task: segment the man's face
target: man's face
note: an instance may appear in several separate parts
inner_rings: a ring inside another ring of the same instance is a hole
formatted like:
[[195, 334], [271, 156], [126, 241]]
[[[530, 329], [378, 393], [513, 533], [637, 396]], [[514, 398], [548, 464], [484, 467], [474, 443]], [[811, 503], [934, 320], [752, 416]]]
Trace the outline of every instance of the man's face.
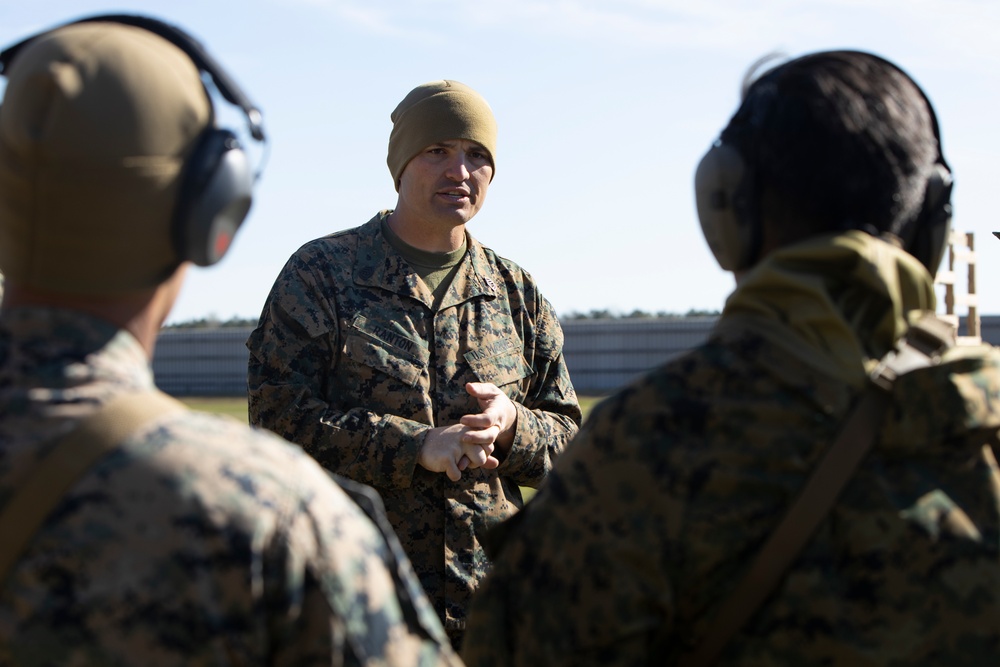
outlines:
[[455, 139], [433, 144], [425, 148], [408, 162], [401, 175], [397, 211], [408, 219], [414, 219], [426, 224], [440, 225], [450, 228], [466, 223], [473, 218], [483, 205], [492, 175], [493, 169], [488, 152], [478, 143], [462, 139]]

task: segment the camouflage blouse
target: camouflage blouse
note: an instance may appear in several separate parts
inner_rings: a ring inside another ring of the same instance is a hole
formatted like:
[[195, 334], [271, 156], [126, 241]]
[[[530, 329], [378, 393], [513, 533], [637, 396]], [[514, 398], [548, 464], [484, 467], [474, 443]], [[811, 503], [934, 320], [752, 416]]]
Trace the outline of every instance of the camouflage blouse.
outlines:
[[[58, 504], [0, 587], [0, 665], [266, 665], [455, 665], [459, 663], [391, 532], [384, 534], [360, 506], [299, 448], [229, 419], [188, 411], [151, 420], [80, 478]], [[120, 393], [151, 389], [154, 383], [143, 348], [130, 334], [94, 318], [69, 311], [20, 307], [0, 316], [0, 510], [47, 449], [50, 441]], [[378, 521], [379, 511], [359, 488], [358, 497]]]
[[[553, 310], [527, 272], [468, 237], [468, 251], [437, 310], [430, 291], [380, 233], [381, 212], [364, 226], [311, 241], [293, 255], [275, 282], [257, 327], [248, 340], [250, 421], [299, 444], [327, 469], [375, 487], [384, 499], [388, 515], [427, 592], [450, 632], [464, 628], [466, 603], [488, 567], [480, 536], [523, 505], [519, 486], [538, 487], [578, 426], [581, 414], [562, 354], [563, 334]], [[427, 429], [457, 423], [461, 416], [481, 411], [464, 389], [466, 382], [492, 382], [513, 400], [519, 416], [513, 446], [497, 470], [467, 470], [457, 483], [417, 466], [417, 456]]]
[[[837, 434], [865, 381], [869, 350], [879, 358], [906, 329], [905, 312], [933, 308], [933, 286], [927, 270], [903, 251], [857, 231], [836, 238], [822, 238], [780, 251], [744, 276], [708, 342], [655, 370], [597, 406], [529, 507], [501, 530], [506, 535], [492, 570], [473, 602], [462, 658], [471, 666], [672, 664], [696, 642], [711, 636], [715, 614]], [[996, 458], [1000, 420], [1000, 351], [989, 346], [955, 347], [937, 365], [901, 375], [874, 447], [773, 594], [727, 648], [720, 665], [910, 665], [993, 664], [1000, 650], [1000, 479]]]

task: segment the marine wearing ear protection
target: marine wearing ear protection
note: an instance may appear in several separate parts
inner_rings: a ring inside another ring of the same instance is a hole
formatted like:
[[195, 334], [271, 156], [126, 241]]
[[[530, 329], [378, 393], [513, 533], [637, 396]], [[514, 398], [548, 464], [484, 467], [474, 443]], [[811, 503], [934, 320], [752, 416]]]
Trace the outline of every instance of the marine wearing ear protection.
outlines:
[[[218, 262], [226, 253], [235, 234], [251, 208], [253, 186], [259, 174], [254, 174], [245, 153], [236, 136], [231, 130], [209, 126], [203, 133], [185, 164], [180, 177], [181, 184], [172, 219], [172, 235], [176, 253], [180, 261], [190, 261], [200, 266], [207, 266]], [[162, 37], [185, 53], [202, 73], [208, 76], [224, 99], [240, 108], [247, 118], [248, 130], [253, 139], [262, 143], [266, 141], [261, 114], [234, 81], [195, 39], [179, 28], [148, 17], [119, 14], [109, 14], [90, 17], [68, 23], [27, 38], [0, 52], [0, 74], [7, 73], [21, 50], [37, 38], [68, 25], [99, 22], [118, 23], [143, 29]]]
[[[752, 160], [744, 156], [739, 146], [720, 140], [716, 141], [699, 163], [695, 175], [696, 206], [704, 236], [718, 263], [724, 270], [735, 271], [749, 268], [758, 260], [761, 238], [761, 222], [759, 218], [760, 194]], [[925, 185], [922, 205], [914, 218], [901, 228], [906, 232], [902, 240], [904, 248], [923, 263], [933, 275], [940, 263], [947, 241], [952, 214], [951, 199], [953, 180], [951, 171], [943, 156], [938, 122], [932, 105], [924, 92], [909, 75], [893, 63], [872, 54], [860, 52], [846, 52], [862, 55], [884, 64], [900, 73], [910, 81], [925, 102], [929, 112], [937, 154], [934, 164]], [[748, 142], [753, 143], [753, 127], [744, 128], [749, 133]], [[763, 76], [780, 70], [780, 65]], [[744, 101], [741, 110], [750, 97], [752, 93]]]

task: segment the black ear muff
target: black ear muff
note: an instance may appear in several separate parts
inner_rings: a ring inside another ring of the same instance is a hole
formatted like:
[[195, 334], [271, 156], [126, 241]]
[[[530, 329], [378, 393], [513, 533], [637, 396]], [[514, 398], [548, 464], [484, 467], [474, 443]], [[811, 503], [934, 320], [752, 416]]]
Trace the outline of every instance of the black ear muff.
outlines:
[[954, 185], [953, 175], [943, 153], [939, 123], [934, 108], [924, 90], [904, 71], [892, 63], [887, 62], [890, 66], [894, 67], [906, 77], [918, 91], [925, 103], [930, 116], [931, 126], [937, 149], [936, 159], [926, 182], [923, 199], [919, 213], [909, 227], [911, 228], [904, 243], [906, 250], [923, 263], [933, 277], [941, 263], [950, 236], [952, 215], [951, 197]]
[[254, 179], [247, 158], [234, 134], [227, 130], [211, 128], [206, 130], [184, 168], [176, 209], [173, 229], [175, 248], [179, 256], [200, 266], [208, 266], [217, 262], [223, 257], [251, 206]]
[[753, 261], [759, 239], [759, 232], [754, 200], [754, 181], [752, 171], [737, 149], [725, 143], [718, 142], [712, 146], [699, 163], [695, 175], [695, 194], [697, 211], [703, 234], [718, 263], [725, 271], [736, 271], [749, 267]]
[[[179, 261], [190, 261], [201, 266], [213, 265], [222, 258], [250, 209], [253, 186], [258, 176], [252, 171], [248, 159], [234, 133], [226, 129], [211, 127], [206, 129], [183, 167], [178, 197], [174, 210], [172, 235]], [[102, 22], [123, 24], [143, 29], [162, 37], [182, 50], [203, 74], [208, 76], [222, 97], [242, 110], [246, 117], [249, 134], [254, 140], [262, 143], [266, 141], [260, 112], [221, 66], [196, 40], [180, 28], [149, 17], [123, 14], [111, 14], [90, 17], [70, 22], [58, 27], [79, 23]], [[20, 51], [33, 40], [52, 31], [45, 31], [14, 44], [0, 53], [0, 73], [5, 73]]]
[[920, 212], [911, 226], [911, 230], [904, 244], [908, 252], [921, 261], [933, 276], [941, 263], [950, 233], [952, 214], [951, 195], [953, 187], [953, 179], [950, 168], [941, 160], [934, 165], [926, 183], [924, 197]]
[[[695, 190], [697, 210], [703, 233], [720, 266], [725, 270], [734, 271], [748, 268], [756, 261], [761, 241], [757, 184], [752, 164], [736, 146], [720, 140], [716, 142], [699, 163], [695, 176]], [[854, 52], [879, 61], [899, 72], [910, 81], [924, 100], [930, 115], [931, 126], [937, 146], [937, 157], [925, 186], [924, 198], [918, 214], [900, 229], [900, 236], [904, 249], [922, 262], [933, 275], [941, 262], [948, 241], [952, 214], [951, 197], [953, 186], [952, 173], [943, 155], [938, 120], [928, 97], [912, 77], [893, 63], [869, 53]], [[731, 127], [749, 101], [747, 97], [731, 123]], [[774, 74], [779, 68], [765, 75], [758, 82]]]
[[937, 156], [926, 181], [922, 203], [917, 215], [902, 229], [903, 245], [906, 250], [924, 264], [933, 277], [941, 263], [950, 236], [952, 215], [951, 197], [954, 185], [954, 176], [944, 156], [939, 124], [933, 105], [925, 92], [909, 74], [893, 63], [869, 54], [870, 57], [877, 58], [900, 73], [909, 80], [924, 101], [929, 114], [932, 131], [936, 146]]

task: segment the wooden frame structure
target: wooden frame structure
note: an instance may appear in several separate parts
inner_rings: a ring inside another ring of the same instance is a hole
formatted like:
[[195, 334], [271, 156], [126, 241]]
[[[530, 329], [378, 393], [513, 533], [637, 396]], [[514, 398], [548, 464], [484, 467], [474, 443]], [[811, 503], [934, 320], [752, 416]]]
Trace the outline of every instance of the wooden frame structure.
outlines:
[[[974, 240], [974, 234], [951, 231], [948, 242], [946, 264], [939, 268], [934, 282], [944, 286], [944, 300], [945, 312], [941, 317], [951, 323], [959, 334], [960, 315], [956, 313], [956, 306], [967, 308], [966, 321], [966, 330], [963, 335], [958, 335], [957, 339], [958, 345], [974, 345], [982, 342], [976, 290], [976, 258]], [[964, 293], [956, 293], [957, 276], [956, 263], [967, 265], [967, 287]]]

